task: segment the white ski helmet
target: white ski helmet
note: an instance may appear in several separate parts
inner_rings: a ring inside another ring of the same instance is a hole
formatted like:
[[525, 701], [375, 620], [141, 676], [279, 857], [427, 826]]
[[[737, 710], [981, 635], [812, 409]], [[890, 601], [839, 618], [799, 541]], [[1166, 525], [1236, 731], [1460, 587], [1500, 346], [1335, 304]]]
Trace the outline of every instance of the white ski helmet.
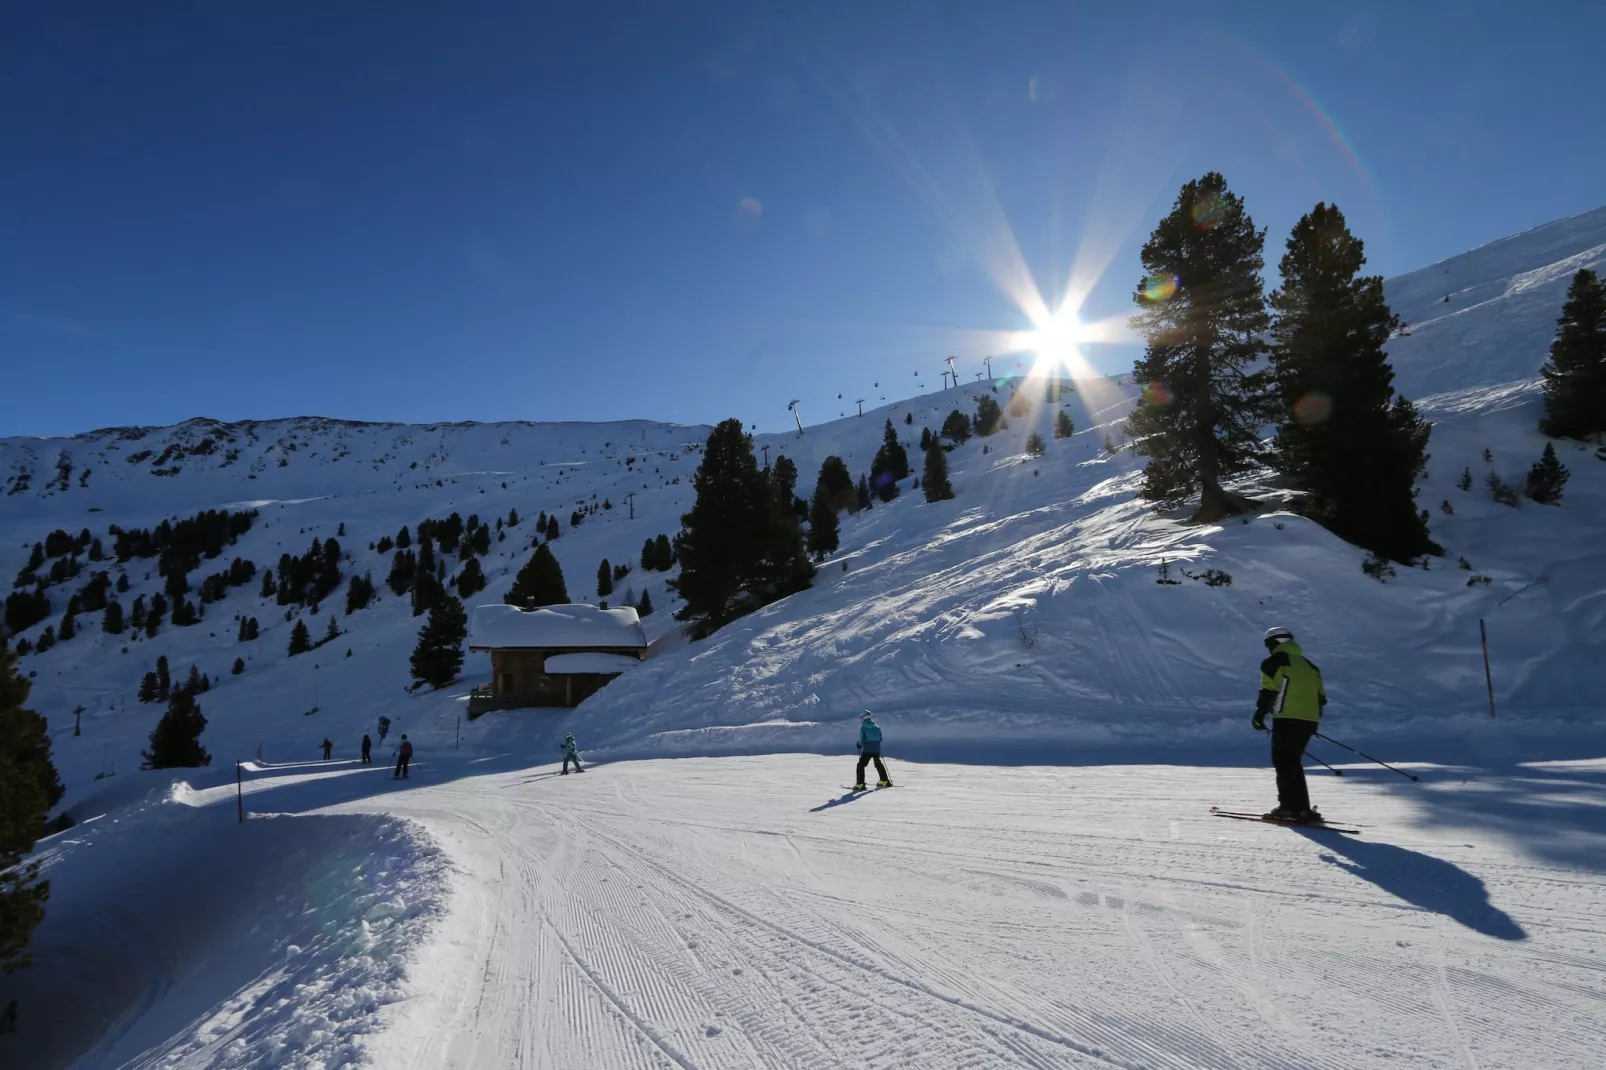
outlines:
[[872, 713], [868, 709], [861, 712], [860, 718], [861, 722], [870, 720], [872, 717]]
[[1283, 642], [1292, 641], [1294, 637], [1293, 633], [1287, 627], [1275, 626], [1267, 630], [1263, 638], [1265, 642], [1269, 644], [1275, 642], [1279, 643]]

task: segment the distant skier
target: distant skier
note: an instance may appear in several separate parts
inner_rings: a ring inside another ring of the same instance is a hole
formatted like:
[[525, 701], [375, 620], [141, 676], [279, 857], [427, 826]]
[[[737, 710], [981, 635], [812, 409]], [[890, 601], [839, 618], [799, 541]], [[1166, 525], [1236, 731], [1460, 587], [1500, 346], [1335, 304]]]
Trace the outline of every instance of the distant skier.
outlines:
[[372, 764], [371, 750], [372, 748], [372, 740], [368, 734], [364, 733], [361, 743], [361, 762], [364, 764]]
[[398, 753], [398, 757], [393, 777], [398, 779], [409, 777], [408, 767], [413, 753], [413, 748], [407, 736], [403, 733]]
[[391, 722], [388, 717], [380, 716], [377, 722], [379, 740], [382, 744], [389, 732]]
[[572, 761], [575, 767], [575, 772], [582, 773], [586, 771], [581, 765], [576, 742], [572, 734], [566, 734], [561, 747], [564, 753], [562, 775], [569, 775], [569, 763]]
[[1308, 743], [1318, 728], [1320, 716], [1327, 701], [1320, 669], [1304, 656], [1290, 629], [1275, 626], [1266, 632], [1263, 640], [1270, 655], [1260, 664], [1260, 688], [1252, 724], [1256, 730], [1266, 731], [1265, 717], [1272, 716], [1272, 755], [1280, 804], [1264, 817], [1280, 820], [1320, 821], [1322, 816], [1311, 807], [1302, 759]]
[[882, 733], [871, 712], [867, 710], [861, 713], [859, 739], [856, 745], [860, 753], [857, 765], [853, 790], [858, 791], [866, 790], [865, 775], [867, 764], [873, 760], [880, 778], [878, 782], [878, 787], [888, 787], [892, 786], [881, 756]]
[[327, 737], [321, 744], [323, 752], [323, 760], [327, 761], [331, 759], [333, 743]]

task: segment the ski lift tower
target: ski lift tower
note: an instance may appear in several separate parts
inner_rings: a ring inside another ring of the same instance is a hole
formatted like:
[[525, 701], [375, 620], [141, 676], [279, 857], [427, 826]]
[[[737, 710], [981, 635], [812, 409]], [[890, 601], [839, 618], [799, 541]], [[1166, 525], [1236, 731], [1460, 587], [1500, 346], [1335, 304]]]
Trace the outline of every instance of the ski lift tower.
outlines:
[[951, 355], [946, 358], [945, 362], [948, 366], [949, 371], [948, 374], [952, 376], [953, 386], [957, 387], [958, 383], [957, 372], [955, 367], [956, 357]]
[[862, 418], [863, 413], [862, 408], [864, 401], [863, 397], [859, 399], [856, 399], [856, 404], [858, 407], [858, 416]]
[[990, 365], [991, 355], [983, 357], [986, 368], [986, 378], [991, 379], [992, 375]]
[[798, 432], [798, 436], [802, 437], [804, 432], [800, 416], [799, 403], [799, 399], [792, 399], [789, 403], [788, 408], [793, 414], [796, 421]]

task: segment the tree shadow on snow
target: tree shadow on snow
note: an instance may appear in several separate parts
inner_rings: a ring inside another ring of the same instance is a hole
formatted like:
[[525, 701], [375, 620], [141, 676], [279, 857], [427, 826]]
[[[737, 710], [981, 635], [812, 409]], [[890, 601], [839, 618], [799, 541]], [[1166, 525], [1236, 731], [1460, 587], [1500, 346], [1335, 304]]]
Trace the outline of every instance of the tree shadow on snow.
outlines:
[[1440, 914], [1480, 933], [1501, 940], [1526, 940], [1527, 934], [1510, 916], [1491, 903], [1483, 881], [1448, 861], [1398, 846], [1307, 828], [1294, 828], [1333, 853], [1322, 853], [1321, 860], [1335, 865], [1418, 908]]

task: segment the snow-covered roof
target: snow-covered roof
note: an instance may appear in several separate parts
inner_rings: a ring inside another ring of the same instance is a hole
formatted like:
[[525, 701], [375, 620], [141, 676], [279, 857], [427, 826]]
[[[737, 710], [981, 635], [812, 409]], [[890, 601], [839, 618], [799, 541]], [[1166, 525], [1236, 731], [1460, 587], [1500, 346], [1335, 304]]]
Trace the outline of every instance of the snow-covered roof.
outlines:
[[636, 610], [628, 607], [603, 609], [588, 605], [556, 605], [528, 611], [504, 604], [475, 606], [472, 617], [470, 649], [506, 648], [557, 649], [629, 648], [645, 650], [648, 644]]
[[640, 665], [640, 660], [632, 655], [598, 652], [585, 652], [549, 656], [545, 659], [544, 666], [546, 672], [556, 674], [618, 674]]

